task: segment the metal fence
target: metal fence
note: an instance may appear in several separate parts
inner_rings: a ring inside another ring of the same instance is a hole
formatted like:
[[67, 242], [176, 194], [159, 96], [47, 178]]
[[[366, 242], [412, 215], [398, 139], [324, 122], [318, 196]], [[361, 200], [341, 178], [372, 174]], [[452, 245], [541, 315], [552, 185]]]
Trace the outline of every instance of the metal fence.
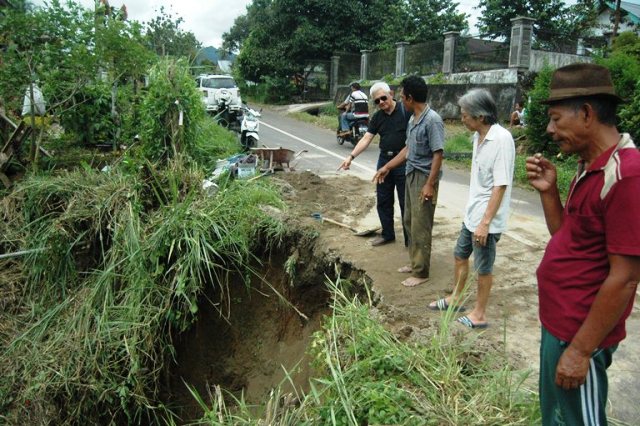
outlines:
[[540, 30], [533, 39], [532, 47], [537, 50], [556, 53], [565, 53], [584, 56], [589, 56], [591, 51], [602, 49], [607, 47], [607, 39], [603, 37], [571, 38], [564, 37], [560, 34], [548, 31]]
[[[527, 46], [522, 40], [506, 42], [481, 39], [476, 36], [457, 37], [454, 42], [451, 38], [409, 45], [400, 42], [396, 48], [369, 52], [365, 54], [351, 53], [338, 53], [337, 81], [332, 82], [332, 87], [339, 85], [346, 85], [361, 78], [361, 64], [366, 67], [365, 80], [377, 80], [401, 77], [395, 74], [417, 74], [423, 76], [445, 72], [459, 73], [506, 69], [510, 67], [510, 54], [514, 56], [512, 67], [522, 68], [520, 57], [527, 58], [524, 65], [535, 71], [539, 66], [538, 62], [533, 61], [533, 52], [542, 51], [543, 55], [542, 61], [552, 58], [554, 63], [564, 61], [582, 61], [581, 55], [588, 56], [602, 47], [604, 38], [573, 40], [557, 35], [551, 38], [549, 34], [542, 33], [533, 38]], [[456, 48], [453, 53], [448, 50], [449, 43]], [[514, 46], [525, 46], [522, 51], [514, 50]], [[445, 43], [448, 47], [445, 53]]]
[[369, 61], [368, 78], [373, 80], [380, 79], [389, 75], [393, 76], [395, 73], [396, 53], [396, 49], [389, 49], [387, 50], [383, 50], [371, 52], [369, 55]]
[[330, 97], [330, 81], [331, 61], [312, 60], [308, 60], [305, 65], [302, 95], [302, 101], [309, 101], [324, 100]]
[[460, 37], [456, 45], [456, 50], [454, 60], [454, 72], [462, 72], [483, 71], [495, 69], [507, 68], [509, 63], [509, 54], [510, 44], [505, 42], [500, 42], [485, 40], [473, 37]]
[[444, 39], [438, 41], [426, 42], [407, 46], [405, 52], [405, 73], [410, 74], [426, 75], [438, 73], [442, 71], [442, 65], [444, 45]]
[[338, 84], [348, 84], [353, 81], [360, 80], [360, 73], [361, 55], [356, 53], [341, 52], [336, 54], [339, 58], [338, 79]]

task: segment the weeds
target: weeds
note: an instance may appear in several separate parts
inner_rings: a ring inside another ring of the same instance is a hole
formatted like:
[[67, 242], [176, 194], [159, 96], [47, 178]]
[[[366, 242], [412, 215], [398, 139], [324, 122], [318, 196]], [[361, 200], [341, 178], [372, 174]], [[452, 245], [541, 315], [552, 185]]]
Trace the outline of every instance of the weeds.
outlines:
[[[201, 191], [202, 171], [177, 157], [160, 170], [150, 164], [138, 175], [84, 171], [66, 172], [53, 176], [32, 176], [1, 202], [15, 209], [3, 209], [2, 234], [10, 237], [6, 248], [43, 248], [15, 260], [12, 268], [26, 272], [16, 286], [20, 302], [12, 307], [15, 329], [3, 331], [0, 370], [0, 411], [8, 413], [7, 421], [26, 423], [52, 422], [57, 423], [157, 423], [160, 413], [156, 408], [160, 373], [172, 355], [171, 335], [189, 327], [194, 320], [199, 297], [205, 286], [214, 286], [223, 301], [231, 272], [238, 270], [243, 277], [251, 272], [245, 269], [262, 234], [271, 235], [276, 245], [285, 228], [261, 209], [262, 205], [282, 206], [278, 196], [265, 182], [222, 182], [217, 197], [208, 197]], [[226, 304], [220, 303], [222, 314]]]

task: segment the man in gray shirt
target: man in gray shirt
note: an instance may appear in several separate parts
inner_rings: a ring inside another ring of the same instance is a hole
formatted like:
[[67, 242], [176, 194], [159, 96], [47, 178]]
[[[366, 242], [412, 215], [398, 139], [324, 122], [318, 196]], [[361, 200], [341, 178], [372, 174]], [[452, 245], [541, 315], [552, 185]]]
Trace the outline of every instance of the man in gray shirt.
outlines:
[[444, 149], [444, 124], [440, 116], [426, 104], [428, 88], [424, 80], [416, 76], [409, 76], [401, 82], [401, 99], [406, 110], [413, 114], [407, 127], [407, 138], [405, 148], [389, 162], [378, 170], [373, 180], [378, 183], [383, 182], [390, 171], [406, 162], [405, 206], [404, 223], [409, 233], [409, 252], [411, 264], [400, 268], [399, 272], [411, 273], [411, 276], [402, 282], [403, 286], [412, 287], [424, 283], [429, 279], [432, 230]]

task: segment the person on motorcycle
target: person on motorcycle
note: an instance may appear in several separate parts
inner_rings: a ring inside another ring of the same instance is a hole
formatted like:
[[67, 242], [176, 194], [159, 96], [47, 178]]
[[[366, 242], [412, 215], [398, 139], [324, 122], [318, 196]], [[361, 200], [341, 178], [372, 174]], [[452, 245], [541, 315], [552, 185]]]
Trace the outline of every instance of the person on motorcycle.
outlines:
[[336, 107], [340, 110], [344, 110], [340, 116], [340, 132], [337, 136], [345, 136], [349, 134], [350, 128], [350, 123], [357, 119], [356, 114], [368, 114], [368, 96], [362, 91], [359, 83], [354, 82], [350, 84], [351, 92], [343, 102]]
[[[369, 146], [375, 135], [380, 135], [379, 147], [380, 151], [376, 169], [380, 169], [405, 148], [407, 124], [411, 116], [401, 103], [396, 101], [388, 84], [384, 82], [377, 82], [370, 88], [370, 94], [378, 110], [370, 121], [368, 129], [349, 155], [341, 164], [338, 169], [348, 170], [353, 160]], [[394, 226], [394, 192], [396, 190], [402, 218], [404, 217], [405, 175], [405, 168], [403, 164], [392, 170], [384, 181], [376, 184], [376, 198], [377, 210], [382, 229], [381, 236], [377, 237], [370, 242], [372, 246], [378, 246], [393, 242], [396, 238]], [[408, 234], [403, 224], [404, 244], [408, 247], [409, 239]]]

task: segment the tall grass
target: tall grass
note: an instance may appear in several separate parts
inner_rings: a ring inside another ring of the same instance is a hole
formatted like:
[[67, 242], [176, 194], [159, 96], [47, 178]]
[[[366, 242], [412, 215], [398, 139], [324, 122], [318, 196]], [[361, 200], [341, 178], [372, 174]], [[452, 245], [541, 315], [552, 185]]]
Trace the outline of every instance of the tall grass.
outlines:
[[216, 197], [207, 197], [201, 189], [202, 171], [177, 158], [161, 170], [149, 165], [138, 175], [84, 171], [66, 172], [61, 175], [26, 179], [12, 194], [2, 200], [4, 216], [1, 226], [16, 248], [21, 244], [42, 249], [18, 260], [14, 267], [26, 272], [18, 284], [20, 302], [12, 307], [15, 328], [2, 333], [0, 372], [0, 411], [10, 423], [35, 424], [158, 423], [166, 414], [157, 406], [160, 374], [173, 352], [171, 335], [189, 327], [197, 314], [199, 296], [206, 286], [213, 286], [220, 296], [220, 314], [228, 314], [228, 303], [224, 303], [229, 274], [237, 270], [243, 277], [250, 273], [246, 266], [263, 234], [276, 245], [285, 232], [283, 225], [266, 214], [260, 206], [282, 206], [277, 194], [266, 182], [223, 181]]
[[443, 316], [440, 330], [420, 343], [406, 343], [398, 340], [378, 321], [370, 304], [347, 296], [342, 290], [341, 282], [330, 285], [334, 294], [333, 315], [327, 318], [322, 331], [317, 333], [311, 349], [317, 374], [308, 394], [283, 395], [276, 388], [261, 412], [251, 411], [242, 400], [235, 400], [232, 409], [224, 401], [230, 399], [218, 388], [210, 395], [208, 404], [194, 392], [205, 412], [202, 422], [210, 425], [243, 424], [295, 425], [306, 424], [354, 425], [369, 424], [442, 425], [482, 424], [487, 425], [525, 425], [539, 423], [540, 413], [535, 395], [522, 386], [527, 374], [513, 371], [506, 361], [506, 354], [492, 350], [485, 351], [475, 334], [457, 334], [448, 329], [453, 313]]

